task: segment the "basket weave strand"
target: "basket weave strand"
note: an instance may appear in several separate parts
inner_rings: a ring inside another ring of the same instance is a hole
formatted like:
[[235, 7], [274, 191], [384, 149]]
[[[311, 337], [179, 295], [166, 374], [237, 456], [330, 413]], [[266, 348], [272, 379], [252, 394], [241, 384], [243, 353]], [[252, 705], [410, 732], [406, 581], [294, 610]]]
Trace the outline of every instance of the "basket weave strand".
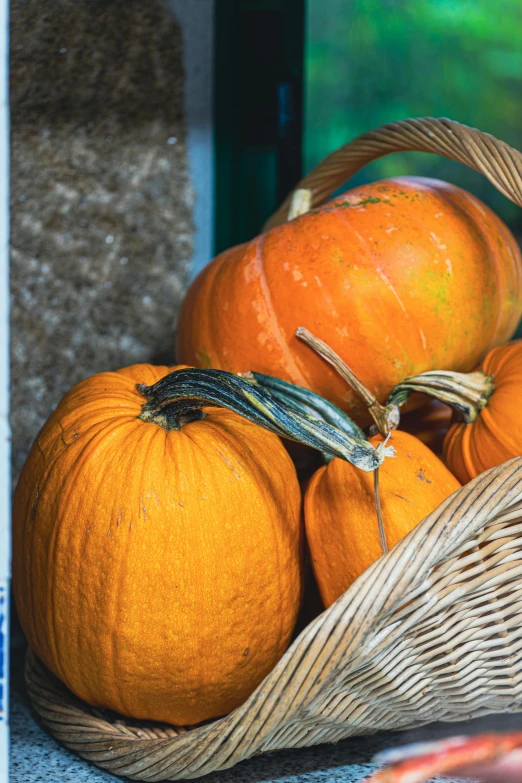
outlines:
[[[386, 125], [362, 135], [330, 154], [297, 185], [296, 189], [309, 189], [312, 195], [311, 206], [316, 207], [325, 202], [333, 192], [364, 166], [374, 160], [394, 152], [416, 151], [434, 153], [464, 164], [484, 175], [502, 194], [522, 207], [522, 154], [503, 142], [488, 134], [448, 119], [427, 118], [404, 120]], [[265, 230], [287, 221], [292, 195], [291, 193], [265, 226]]]
[[310, 624], [245, 704], [226, 717], [185, 732], [149, 724], [137, 729], [133, 722], [103, 716], [73, 697], [30, 652], [27, 660], [26, 681], [34, 707], [56, 738], [85, 758], [115, 774], [148, 781], [197, 777], [264, 752], [334, 741], [357, 734], [416, 726], [435, 720], [456, 720], [496, 711], [513, 711], [522, 709], [522, 457], [480, 475], [441, 504], [402, 541], [367, 570], [332, 607]]

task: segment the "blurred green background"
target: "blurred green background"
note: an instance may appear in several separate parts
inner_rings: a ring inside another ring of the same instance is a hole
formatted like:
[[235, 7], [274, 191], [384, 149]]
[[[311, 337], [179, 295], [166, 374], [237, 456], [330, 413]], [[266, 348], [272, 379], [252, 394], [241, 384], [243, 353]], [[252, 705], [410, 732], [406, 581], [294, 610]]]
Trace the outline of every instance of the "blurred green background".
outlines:
[[[522, 0], [327, 0], [308, 0], [305, 6], [304, 97], [304, 172], [308, 171], [330, 152], [356, 136], [382, 124], [410, 117], [430, 116], [451, 118], [493, 134], [522, 151]], [[390, 176], [410, 174], [440, 178], [464, 187], [482, 199], [500, 214], [518, 237], [522, 237], [522, 211], [502, 196], [480, 175], [465, 167], [436, 156], [418, 153], [392, 155], [371, 164], [350, 181], [350, 186]]]
[[[215, 136], [216, 164], [214, 249], [216, 253], [255, 236], [298, 180], [332, 151], [362, 133], [386, 123], [421, 116], [447, 117], [489, 132], [522, 151], [522, 0], [308, 0], [216, 0], [215, 71]], [[458, 184], [488, 203], [522, 240], [522, 210], [500, 195], [486, 179], [468, 168], [433, 155], [406, 153], [391, 155], [371, 164], [350, 181], [350, 187], [389, 176], [412, 175], [435, 177]]]

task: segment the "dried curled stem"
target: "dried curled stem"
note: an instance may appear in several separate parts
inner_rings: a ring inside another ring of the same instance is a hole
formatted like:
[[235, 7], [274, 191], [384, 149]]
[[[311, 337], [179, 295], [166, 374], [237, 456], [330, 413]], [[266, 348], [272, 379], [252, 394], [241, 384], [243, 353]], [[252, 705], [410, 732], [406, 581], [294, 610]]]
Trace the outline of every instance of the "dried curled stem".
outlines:
[[383, 406], [374, 395], [357, 377], [345, 362], [323, 341], [316, 337], [305, 327], [297, 327], [296, 336], [308, 345], [326, 361], [331, 364], [338, 373], [363, 400], [366, 404], [379, 432], [385, 437], [389, 434], [390, 430], [397, 428], [400, 418], [398, 406], [394, 404]]
[[477, 371], [466, 374], [450, 371], [430, 371], [407, 378], [395, 387], [388, 400], [388, 405], [401, 406], [412, 393], [419, 392], [431, 396], [452, 407], [464, 422], [469, 423], [473, 422], [486, 404], [494, 390], [493, 376]]
[[[357, 377], [344, 361], [323, 341], [313, 335], [310, 331], [303, 327], [298, 327], [296, 335], [333, 366], [336, 370], [360, 396], [367, 405], [370, 413], [380, 433], [386, 439], [382, 445], [386, 449], [386, 443], [388, 439], [390, 430], [398, 426], [400, 416], [398, 406], [394, 405], [385, 406], [381, 405], [375, 396]], [[374, 470], [374, 497], [380, 538], [383, 554], [388, 551], [386, 536], [382, 512], [380, 493], [379, 469]]]

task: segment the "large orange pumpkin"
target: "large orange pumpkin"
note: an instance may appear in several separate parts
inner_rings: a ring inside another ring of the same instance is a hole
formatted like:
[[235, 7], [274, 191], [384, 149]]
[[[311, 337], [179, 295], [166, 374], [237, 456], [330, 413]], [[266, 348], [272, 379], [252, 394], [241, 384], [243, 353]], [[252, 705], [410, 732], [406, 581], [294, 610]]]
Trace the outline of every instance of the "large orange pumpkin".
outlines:
[[289, 642], [299, 608], [302, 584], [301, 561], [300, 491], [293, 465], [278, 436], [223, 408], [204, 408], [203, 419], [190, 401], [177, 414], [160, 405], [156, 413], [143, 414], [146, 398], [136, 384], [152, 385], [172, 371], [167, 368], [137, 365], [115, 372], [98, 374], [80, 383], [66, 395], [40, 432], [25, 463], [14, 497], [13, 590], [22, 626], [31, 646], [48, 667], [80, 698], [136, 718], [191, 724], [226, 713], [241, 704], [281, 657]]
[[522, 454], [522, 341], [515, 341], [491, 350], [481, 363], [479, 370], [466, 375], [444, 371], [425, 373], [407, 379], [395, 389], [390, 398], [390, 404], [402, 404], [411, 392], [422, 391], [452, 406], [460, 420], [453, 423], [445, 436], [443, 448], [445, 462], [462, 483], [466, 483], [482, 472]]
[[203, 367], [214, 367], [236, 372], [256, 371], [276, 376], [313, 390], [351, 412], [359, 422], [369, 421], [364, 405], [337, 375], [295, 338], [296, 327], [304, 326], [328, 343], [382, 402], [397, 383], [409, 375], [439, 367], [462, 371], [471, 370], [488, 349], [511, 338], [522, 313], [522, 261], [516, 241], [502, 221], [480, 201], [463, 190], [440, 181], [405, 177], [363, 185], [246, 243], [222, 253], [198, 276], [188, 293], [180, 316], [177, 338], [177, 360]]
[[[383, 553], [376, 510], [374, 485], [372, 476], [339, 459], [334, 459], [314, 473], [305, 494], [305, 526], [313, 568], [323, 602], [327, 608]], [[383, 525], [388, 549], [396, 544], [444, 500], [461, 486], [459, 482], [432, 451], [412, 434], [397, 430], [392, 432], [390, 442], [396, 451], [395, 459], [387, 459], [379, 469], [380, 499]], [[382, 435], [376, 435], [370, 440], [375, 444], [382, 442]]]

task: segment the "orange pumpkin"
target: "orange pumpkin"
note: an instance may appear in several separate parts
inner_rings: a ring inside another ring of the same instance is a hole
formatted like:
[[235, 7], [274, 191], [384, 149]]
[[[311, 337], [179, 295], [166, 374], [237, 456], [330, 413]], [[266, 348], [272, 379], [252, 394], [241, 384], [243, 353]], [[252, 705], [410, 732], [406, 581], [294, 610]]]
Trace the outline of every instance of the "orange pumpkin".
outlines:
[[[360, 470], [344, 460], [335, 458], [315, 472], [305, 491], [305, 526], [310, 555], [317, 583], [325, 606], [329, 606], [388, 548], [393, 546], [461, 485], [435, 454], [415, 436], [401, 430], [393, 430], [389, 436], [395, 459], [387, 459], [380, 465], [378, 476]], [[309, 412], [355, 438], [361, 439], [365, 436], [350, 419], [332, 404], [301, 388], [261, 374], [251, 373], [256, 382], [284, 403]], [[390, 410], [383, 407], [353, 373], [328, 346], [302, 327], [298, 332], [301, 339], [333, 367], [365, 400], [377, 424], [384, 432], [370, 438], [370, 443], [380, 449], [397, 408]]]
[[[376, 510], [373, 477], [340, 459], [333, 459], [329, 464], [319, 469], [311, 479], [305, 494], [305, 527], [314, 571], [324, 605], [328, 607], [374, 562], [383, 554]], [[458, 481], [428, 447], [411, 434], [398, 430], [392, 432], [390, 442], [396, 451], [396, 459], [387, 459], [379, 469], [380, 503], [387, 546], [391, 548], [461, 485]], [[370, 440], [375, 444], [382, 442], [382, 435], [376, 435]]]
[[205, 408], [202, 414], [191, 400], [177, 412], [162, 404], [145, 416], [146, 394], [137, 384], [154, 384], [172, 371], [165, 367], [137, 365], [115, 372], [101, 373], [81, 382], [66, 395], [38, 435], [25, 464], [14, 497], [13, 592], [26, 638], [42, 660], [74, 693], [92, 705], [103, 706], [136, 718], [190, 725], [226, 713], [241, 704], [281, 657], [289, 642], [299, 609], [302, 586], [301, 559], [300, 491], [293, 465], [279, 438], [225, 408]]
[[410, 393], [422, 391], [452, 406], [460, 420], [452, 424], [444, 440], [444, 460], [451, 470], [464, 484], [485, 470], [522, 454], [522, 411], [520, 403], [522, 399], [522, 341], [515, 341], [491, 350], [482, 361], [478, 371], [466, 375], [445, 371], [424, 373], [407, 379], [396, 387], [389, 400], [390, 404], [402, 404]]
[[438, 367], [462, 371], [471, 370], [488, 349], [511, 337], [522, 314], [522, 261], [516, 241], [502, 221], [475, 197], [457, 187], [434, 180], [404, 177], [361, 186], [246, 243], [222, 253], [203, 270], [190, 289], [181, 312], [177, 335], [177, 357], [185, 363], [237, 372], [252, 370], [279, 377], [313, 390], [350, 412], [360, 423], [369, 421], [365, 406], [344, 382], [295, 338], [296, 327], [305, 326], [329, 344], [382, 402], [395, 385], [407, 376]]
[[[477, 413], [476, 419], [468, 424], [464, 422], [455, 422], [450, 428], [444, 440], [444, 458], [451, 470], [465, 483], [484, 471], [522, 454], [522, 342], [517, 341], [494, 349], [488, 353], [481, 364], [481, 372], [485, 377], [487, 402]], [[492, 380], [492, 387], [487, 383], [489, 375]]]

